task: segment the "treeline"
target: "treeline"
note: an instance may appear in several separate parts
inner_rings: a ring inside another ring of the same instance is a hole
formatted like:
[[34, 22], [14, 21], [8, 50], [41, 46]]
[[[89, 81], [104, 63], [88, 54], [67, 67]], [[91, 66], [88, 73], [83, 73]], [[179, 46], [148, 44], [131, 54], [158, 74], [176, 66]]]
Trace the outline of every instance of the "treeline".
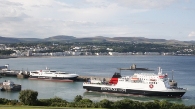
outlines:
[[10, 55], [11, 54], [16, 52], [12, 50], [11, 50], [0, 50], [0, 55]]
[[0, 98], [0, 104], [3, 105], [20, 105], [39, 106], [46, 106], [65, 107], [84, 108], [98, 108], [117, 109], [195, 109], [195, 106], [186, 106], [182, 104], [172, 103], [169, 102], [164, 100], [163, 101], [155, 100], [153, 101], [155, 102], [145, 102], [133, 101], [129, 99], [125, 99], [113, 102], [106, 99], [102, 100], [98, 102], [93, 102], [92, 100], [88, 99], [84, 99], [81, 95], [77, 95], [74, 99], [73, 102], [69, 102], [58, 97], [56, 97], [48, 99], [37, 99], [38, 93], [37, 91], [30, 90], [26, 89], [28, 90], [23, 90], [20, 92], [19, 99], [21, 101], [15, 100], [9, 100], [4, 98]]

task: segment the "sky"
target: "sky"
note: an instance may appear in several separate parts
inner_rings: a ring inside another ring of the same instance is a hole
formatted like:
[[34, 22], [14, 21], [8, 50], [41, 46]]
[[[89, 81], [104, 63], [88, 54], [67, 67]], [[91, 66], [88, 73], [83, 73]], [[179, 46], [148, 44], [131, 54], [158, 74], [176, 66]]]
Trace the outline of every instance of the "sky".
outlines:
[[143, 37], [153, 39], [162, 39], [171, 40], [188, 41], [195, 40], [195, 0], [0, 0], [0, 36], [4, 37], [25, 38], [46, 38], [58, 35], [64, 35], [73, 36], [78, 38], [89, 37], [101, 36], [108, 37]]

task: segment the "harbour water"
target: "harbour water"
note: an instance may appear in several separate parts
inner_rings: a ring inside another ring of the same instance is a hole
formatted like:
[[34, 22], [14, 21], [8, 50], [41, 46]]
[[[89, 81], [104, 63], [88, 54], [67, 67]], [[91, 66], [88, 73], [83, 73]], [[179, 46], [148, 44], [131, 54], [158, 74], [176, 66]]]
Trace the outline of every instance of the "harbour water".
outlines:
[[[114, 72], [119, 72], [118, 68], [129, 68], [132, 64], [136, 64], [137, 67], [148, 68], [155, 71], [146, 71], [149, 72], [157, 73], [157, 68], [160, 67], [163, 69], [163, 73], [167, 73], [171, 78], [174, 73], [174, 79], [178, 82], [178, 86], [184, 88], [188, 89], [187, 93], [180, 99], [176, 98], [159, 98], [155, 97], [133, 96], [129, 96], [109, 94], [105, 93], [87, 92], [82, 88], [82, 82], [55, 82], [38, 80], [20, 79], [13, 77], [6, 77], [0, 78], [0, 83], [6, 80], [10, 80], [18, 84], [22, 84], [22, 90], [26, 89], [30, 89], [38, 91], [38, 98], [41, 99], [47, 98], [51, 98], [56, 96], [64, 99], [68, 101], [72, 101], [76, 95], [81, 95], [85, 98], [88, 98], [94, 101], [98, 101], [103, 99], [116, 100], [127, 98], [134, 100], [141, 101], [151, 101], [156, 99], [161, 100], [163, 99], [168, 101], [173, 102], [181, 103], [187, 105], [195, 105], [195, 80], [194, 82], [195, 74], [195, 56], [149, 56], [143, 55], [137, 56], [134, 55], [130, 56], [81, 56], [73, 57], [75, 56], [65, 57], [53, 57], [31, 58], [20, 58], [0, 59], [0, 65], [9, 64], [11, 70], [36, 70], [48, 68], [72, 73], [76, 73], [82, 76], [92, 76], [107, 77], [111, 77]], [[0, 92], [0, 97], [10, 99], [18, 99], [19, 92]], [[145, 71], [122, 71], [122, 75], [131, 75], [136, 72], [147, 72]]]

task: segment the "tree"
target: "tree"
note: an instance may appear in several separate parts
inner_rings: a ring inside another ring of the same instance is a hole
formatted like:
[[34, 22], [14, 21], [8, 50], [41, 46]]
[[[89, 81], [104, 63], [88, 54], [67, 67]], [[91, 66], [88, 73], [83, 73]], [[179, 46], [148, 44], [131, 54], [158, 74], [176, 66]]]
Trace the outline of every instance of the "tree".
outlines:
[[111, 108], [111, 104], [112, 104], [114, 103], [106, 99], [104, 99], [99, 102], [99, 106], [102, 108]]
[[145, 103], [145, 107], [148, 109], [159, 109], [160, 108], [159, 103], [160, 102], [155, 101], [157, 102], [147, 102]]
[[159, 102], [160, 108], [161, 109], [170, 109], [170, 108], [172, 104], [166, 100], [163, 100]]
[[38, 93], [37, 91], [32, 91], [34, 90], [26, 89], [28, 90], [24, 90], [20, 91], [19, 95], [19, 99], [23, 104], [28, 105], [35, 105], [37, 103], [37, 99]]
[[53, 98], [51, 98], [50, 101], [50, 105], [52, 106], [65, 107], [66, 106], [68, 102], [67, 101], [62, 99], [63, 98], [55, 97]]
[[116, 109], [134, 109], [133, 106], [134, 101], [127, 99], [122, 99], [124, 100], [120, 100], [113, 103], [112, 106], [113, 107]]
[[74, 99], [74, 102], [80, 102], [78, 101], [82, 100], [83, 97], [81, 95], [77, 95]]
[[82, 107], [86, 107], [84, 108], [92, 107], [90, 106], [94, 103], [89, 99], [84, 99], [80, 100], [78, 103], [77, 101], [77, 106]]
[[11, 50], [0, 50], [0, 55], [10, 55], [11, 54], [16, 52], [12, 50]]
[[181, 104], [174, 104], [169, 108], [172, 109], [185, 109], [185, 105]]

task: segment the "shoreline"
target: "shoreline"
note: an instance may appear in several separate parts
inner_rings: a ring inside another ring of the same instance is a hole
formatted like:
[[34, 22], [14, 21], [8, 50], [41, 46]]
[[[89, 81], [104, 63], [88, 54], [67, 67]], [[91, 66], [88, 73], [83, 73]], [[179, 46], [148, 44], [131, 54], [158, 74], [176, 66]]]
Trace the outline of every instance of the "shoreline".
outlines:
[[19, 57], [15, 56], [0, 56], [0, 59], [4, 59], [17, 58], [57, 58], [60, 57], [58, 58], [65, 57], [110, 57], [117, 56], [115, 57], [120, 56], [195, 56], [195, 55], [80, 55], [76, 56], [17, 56]]

